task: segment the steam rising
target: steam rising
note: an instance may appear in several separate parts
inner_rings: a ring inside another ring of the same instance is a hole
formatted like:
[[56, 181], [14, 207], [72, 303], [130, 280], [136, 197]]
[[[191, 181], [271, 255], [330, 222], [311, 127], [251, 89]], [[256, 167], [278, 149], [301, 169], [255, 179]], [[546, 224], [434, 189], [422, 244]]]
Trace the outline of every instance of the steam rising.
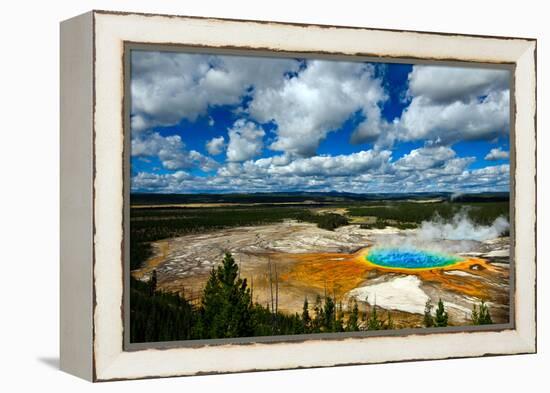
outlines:
[[448, 253], [464, 253], [472, 251], [478, 248], [479, 242], [485, 241], [497, 238], [509, 230], [509, 221], [504, 217], [497, 217], [491, 225], [479, 225], [472, 221], [468, 216], [466, 211], [462, 211], [449, 220], [445, 220], [439, 216], [430, 221], [423, 221], [418, 229], [405, 231], [399, 233], [385, 234], [382, 233], [376, 236], [376, 242], [377, 247], [392, 247], [416, 249], [417, 248]]
[[484, 241], [496, 238], [509, 229], [509, 221], [504, 217], [497, 217], [490, 226], [476, 225], [464, 211], [455, 215], [450, 221], [446, 222], [441, 218], [437, 217], [431, 221], [423, 221], [418, 232], [418, 237], [423, 240], [435, 240], [439, 239], [452, 240], [467, 240]]

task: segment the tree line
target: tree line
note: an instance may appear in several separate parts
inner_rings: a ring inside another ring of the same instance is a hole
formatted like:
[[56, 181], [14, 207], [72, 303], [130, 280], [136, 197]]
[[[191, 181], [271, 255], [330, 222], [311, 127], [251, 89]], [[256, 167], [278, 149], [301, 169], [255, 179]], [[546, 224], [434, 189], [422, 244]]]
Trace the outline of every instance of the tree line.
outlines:
[[509, 202], [505, 201], [493, 202], [494, 201], [482, 202], [458, 203], [446, 201], [445, 202], [433, 203], [395, 202], [385, 202], [378, 206], [350, 206], [348, 209], [350, 215], [358, 217], [365, 216], [374, 216], [381, 225], [393, 220], [393, 226], [400, 223], [419, 224], [424, 221], [430, 220], [438, 216], [444, 219], [450, 219], [456, 214], [463, 211], [475, 223], [481, 225], [491, 225], [497, 217], [503, 216], [509, 218]]

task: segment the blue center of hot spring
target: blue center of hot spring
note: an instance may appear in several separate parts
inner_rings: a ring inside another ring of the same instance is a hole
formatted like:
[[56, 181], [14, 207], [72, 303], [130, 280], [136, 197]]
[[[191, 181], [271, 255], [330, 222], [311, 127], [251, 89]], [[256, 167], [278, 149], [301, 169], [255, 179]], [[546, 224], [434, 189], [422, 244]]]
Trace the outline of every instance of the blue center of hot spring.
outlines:
[[461, 257], [434, 252], [412, 249], [386, 248], [375, 248], [370, 250], [366, 258], [369, 262], [383, 267], [411, 269], [426, 268], [437, 268], [451, 265], [462, 260]]

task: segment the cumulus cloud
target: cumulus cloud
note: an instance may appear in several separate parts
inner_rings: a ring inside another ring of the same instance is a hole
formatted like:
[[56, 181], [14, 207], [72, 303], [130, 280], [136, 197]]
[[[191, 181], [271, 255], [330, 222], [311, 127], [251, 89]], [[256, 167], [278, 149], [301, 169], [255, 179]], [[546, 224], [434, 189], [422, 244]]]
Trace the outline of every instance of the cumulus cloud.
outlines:
[[[155, 126], [173, 125], [184, 119], [194, 121], [198, 116], [207, 115], [208, 108], [220, 105], [242, 105], [243, 96], [250, 97], [248, 107], [239, 107], [240, 111], [260, 123], [273, 122], [277, 136], [269, 148], [279, 151], [305, 157], [314, 155], [321, 141], [325, 139], [328, 133], [339, 129], [345, 121], [355, 116], [362, 118], [351, 136], [351, 143], [373, 143], [379, 147], [390, 147], [397, 141], [425, 140], [448, 145], [460, 140], [491, 140], [509, 132], [509, 70], [415, 65], [408, 77], [408, 104], [401, 117], [388, 121], [382, 117], [381, 108], [389, 97], [381, 78], [372, 64], [321, 60], [270, 59], [239, 56], [220, 56], [163, 52], [134, 51], [132, 57], [132, 132], [141, 132]], [[210, 116], [208, 122], [212, 125], [214, 121]]]
[[224, 149], [225, 145], [225, 140], [223, 136], [219, 136], [221, 137], [217, 137], [213, 138], [206, 143], [206, 149], [210, 155], [218, 155], [222, 153]]
[[506, 70], [458, 67], [432, 66], [418, 65], [413, 67], [413, 71], [409, 75], [409, 94], [413, 97], [423, 97], [434, 103], [452, 103], [457, 101], [461, 101], [467, 103], [491, 92], [509, 90], [510, 72]]
[[457, 176], [462, 176], [468, 172], [467, 167], [475, 161], [475, 157], [458, 157], [452, 148], [441, 146], [430, 146], [414, 149], [393, 163], [392, 167], [394, 171], [392, 177], [386, 181], [388, 186], [404, 192], [437, 191], [445, 190], [452, 191], [461, 187], [461, 183], [456, 181]]
[[277, 137], [269, 148], [300, 156], [307, 157], [315, 154], [320, 143], [330, 132], [339, 129], [345, 121], [358, 112], [365, 118], [354, 137], [356, 143], [372, 137], [379, 129], [372, 124], [381, 123], [380, 104], [387, 99], [381, 80], [375, 76], [375, 69], [373, 65], [364, 63], [311, 60], [307, 62], [306, 68], [294, 77], [285, 79], [284, 83], [276, 87], [258, 88], [249, 107], [249, 114], [261, 123], [275, 122]]
[[[411, 192], [453, 190], [461, 187], [461, 183], [456, 181], [457, 176], [463, 176], [464, 181], [471, 182], [475, 181], [475, 175], [468, 172], [467, 167], [476, 159], [472, 157], [456, 157], [456, 153], [450, 148], [436, 147], [438, 148], [420, 148], [394, 162], [390, 151], [373, 149], [347, 155], [325, 156], [318, 156], [306, 158], [299, 158], [284, 162], [286, 156], [278, 156], [251, 161], [238, 165], [221, 167], [218, 176], [264, 179], [279, 183], [282, 190], [292, 181], [303, 189], [309, 189], [321, 191], [342, 190], [361, 193], [368, 192]], [[480, 177], [483, 186], [490, 186], [490, 182], [507, 175], [502, 172], [497, 172]]]
[[456, 178], [456, 183], [464, 190], [487, 191], [496, 190], [509, 189], [509, 182], [510, 168], [508, 164], [502, 164], [504, 165], [491, 166], [470, 171], [466, 171]]
[[509, 83], [510, 73], [506, 70], [495, 70], [468, 68], [429, 66], [413, 66], [413, 70], [409, 75], [409, 87], [407, 92], [410, 102], [394, 128], [395, 139], [405, 141], [424, 140], [439, 144], [451, 144], [459, 141], [490, 140], [509, 134]]
[[132, 190], [155, 192], [182, 192], [186, 187], [182, 187], [186, 181], [194, 178], [185, 171], [177, 171], [173, 173], [163, 174], [140, 172], [131, 178], [131, 184]]
[[456, 101], [450, 104], [434, 103], [430, 100], [422, 96], [415, 98], [405, 110], [396, 128], [397, 139], [404, 141], [419, 140], [425, 140], [440, 144], [451, 144], [459, 141], [490, 140], [507, 135], [509, 128], [509, 91], [492, 92], [478, 101], [465, 103], [461, 101]]
[[150, 123], [143, 115], [139, 114], [133, 114], [131, 117], [131, 132], [134, 134], [140, 133], [149, 128], [150, 124]]
[[132, 106], [132, 132], [140, 132], [155, 126], [165, 126], [177, 124], [183, 119], [194, 121], [198, 116], [206, 115], [208, 107], [220, 105], [237, 105], [250, 89], [275, 88], [279, 84], [284, 82], [284, 73], [298, 71], [299, 61], [292, 59], [270, 59], [266, 62], [264, 58], [239, 56], [219, 56], [170, 52], [132, 51], [132, 72], [131, 90]]
[[438, 146], [436, 147], [426, 147], [415, 149], [406, 154], [395, 163], [395, 166], [400, 169], [407, 171], [415, 171], [426, 170], [435, 167], [443, 167], [448, 161], [456, 156], [456, 153], [450, 147]]
[[320, 178], [357, 176], [369, 173], [379, 173], [390, 169], [391, 152], [370, 150], [346, 155], [331, 156], [327, 155], [291, 160], [285, 155], [247, 161], [241, 164], [231, 163], [221, 168], [218, 172], [219, 176], [233, 177], [231, 176], [267, 178], [279, 180], [293, 178]]
[[233, 124], [232, 128], [228, 130], [229, 140], [227, 148], [227, 160], [233, 162], [240, 162], [248, 160], [260, 154], [263, 147], [263, 137], [266, 135], [262, 128], [258, 126], [254, 123], [243, 119], [239, 119]]
[[492, 161], [502, 160], [510, 158], [509, 157], [509, 153], [508, 151], [504, 151], [499, 147], [500, 148], [495, 148], [491, 149], [489, 153], [485, 156], [485, 160]]
[[[458, 141], [492, 141], [509, 134], [509, 71], [503, 70], [415, 65], [408, 77], [408, 84], [400, 87], [405, 107], [400, 115], [391, 120], [382, 110], [388, 102], [390, 85], [384, 84], [383, 69], [367, 63], [318, 60], [272, 59], [250, 57], [135, 51], [132, 56], [131, 108], [132, 156], [142, 159], [158, 158], [163, 168], [173, 172], [164, 174], [140, 172], [132, 178], [132, 189], [166, 192], [221, 191], [270, 191], [291, 190], [369, 192], [455, 191], [460, 192], [505, 190], [509, 188], [509, 165], [498, 165], [470, 170], [474, 157], [458, 156], [452, 146]], [[179, 135], [162, 136], [160, 127], [178, 124], [184, 119], [192, 122], [201, 117], [211, 127], [217, 124], [210, 109], [227, 104], [237, 119], [224, 135], [205, 141], [204, 149], [212, 157], [226, 152], [226, 162], [221, 164], [195, 150], [188, 150]], [[344, 124], [353, 127], [349, 143], [364, 144], [362, 151], [346, 154], [337, 149], [331, 154], [317, 155], [320, 144], [331, 133], [341, 132]], [[392, 146], [409, 141], [421, 141], [425, 144], [399, 157], [392, 157]], [[486, 161], [506, 160], [509, 153], [497, 147], [484, 156]], [[215, 172], [208, 176], [190, 175], [195, 168]], [[278, 153], [273, 156], [261, 157], [268, 148]]]
[[158, 191], [177, 190], [181, 192], [189, 192], [206, 190], [228, 192], [299, 190], [306, 191], [330, 191], [334, 190], [360, 193], [375, 192], [436, 192], [440, 191], [475, 192], [505, 190], [509, 189], [509, 165], [502, 165], [470, 170], [469, 165], [476, 159], [472, 157], [458, 157], [452, 149], [447, 147], [424, 147], [412, 151], [393, 162], [390, 150], [372, 149], [346, 155], [327, 155], [304, 158], [294, 157], [284, 154], [271, 157], [228, 162], [218, 168], [215, 176], [176, 178], [165, 175], [159, 175], [151, 179], [143, 175], [135, 184], [142, 184], [148, 179], [150, 187], [159, 186]]
[[165, 169], [174, 170], [196, 167], [200, 168], [204, 171], [213, 171], [218, 165], [216, 161], [209, 158], [194, 150], [187, 151], [183, 142], [179, 135], [172, 135], [164, 137], [158, 132], [144, 133], [132, 139], [131, 146], [131, 155], [135, 157], [158, 157]]
[[346, 176], [362, 174], [369, 171], [379, 171], [384, 165], [388, 163], [391, 156], [391, 151], [384, 151], [376, 152], [373, 150], [368, 150], [348, 155], [326, 156], [317, 156], [306, 158], [300, 158], [293, 161], [286, 165], [279, 166], [275, 165], [269, 167], [268, 173], [277, 175], [312, 176]]

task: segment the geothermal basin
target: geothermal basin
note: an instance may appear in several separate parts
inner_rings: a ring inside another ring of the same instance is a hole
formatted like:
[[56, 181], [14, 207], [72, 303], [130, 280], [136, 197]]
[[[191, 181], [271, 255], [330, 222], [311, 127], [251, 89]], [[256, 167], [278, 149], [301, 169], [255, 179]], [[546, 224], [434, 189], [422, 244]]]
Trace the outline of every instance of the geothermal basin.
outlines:
[[288, 313], [301, 313], [306, 296], [312, 308], [317, 295], [331, 294], [346, 309], [349, 299], [357, 299], [361, 311], [367, 311], [373, 305], [391, 312], [396, 327], [422, 327], [424, 305], [429, 297], [434, 305], [441, 298], [449, 314], [451, 325], [471, 324], [469, 318], [473, 305], [485, 300], [490, 307], [493, 322], [504, 323], [509, 321], [509, 238], [504, 236], [478, 241], [451, 240], [411, 241], [418, 237], [418, 230], [401, 230], [396, 228], [376, 229], [364, 229], [357, 225], [349, 225], [329, 231], [318, 228], [315, 224], [290, 221], [281, 223], [223, 229], [214, 232], [194, 234], [153, 242], [154, 254], [143, 267], [132, 272], [135, 278], [147, 280], [154, 268], [157, 272], [159, 288], [165, 291], [184, 293], [188, 299], [198, 302], [211, 271], [223, 258], [223, 252], [231, 252], [239, 265], [241, 274], [253, 288], [253, 300], [261, 305], [270, 302], [269, 264], [276, 267], [279, 285], [279, 309]]

